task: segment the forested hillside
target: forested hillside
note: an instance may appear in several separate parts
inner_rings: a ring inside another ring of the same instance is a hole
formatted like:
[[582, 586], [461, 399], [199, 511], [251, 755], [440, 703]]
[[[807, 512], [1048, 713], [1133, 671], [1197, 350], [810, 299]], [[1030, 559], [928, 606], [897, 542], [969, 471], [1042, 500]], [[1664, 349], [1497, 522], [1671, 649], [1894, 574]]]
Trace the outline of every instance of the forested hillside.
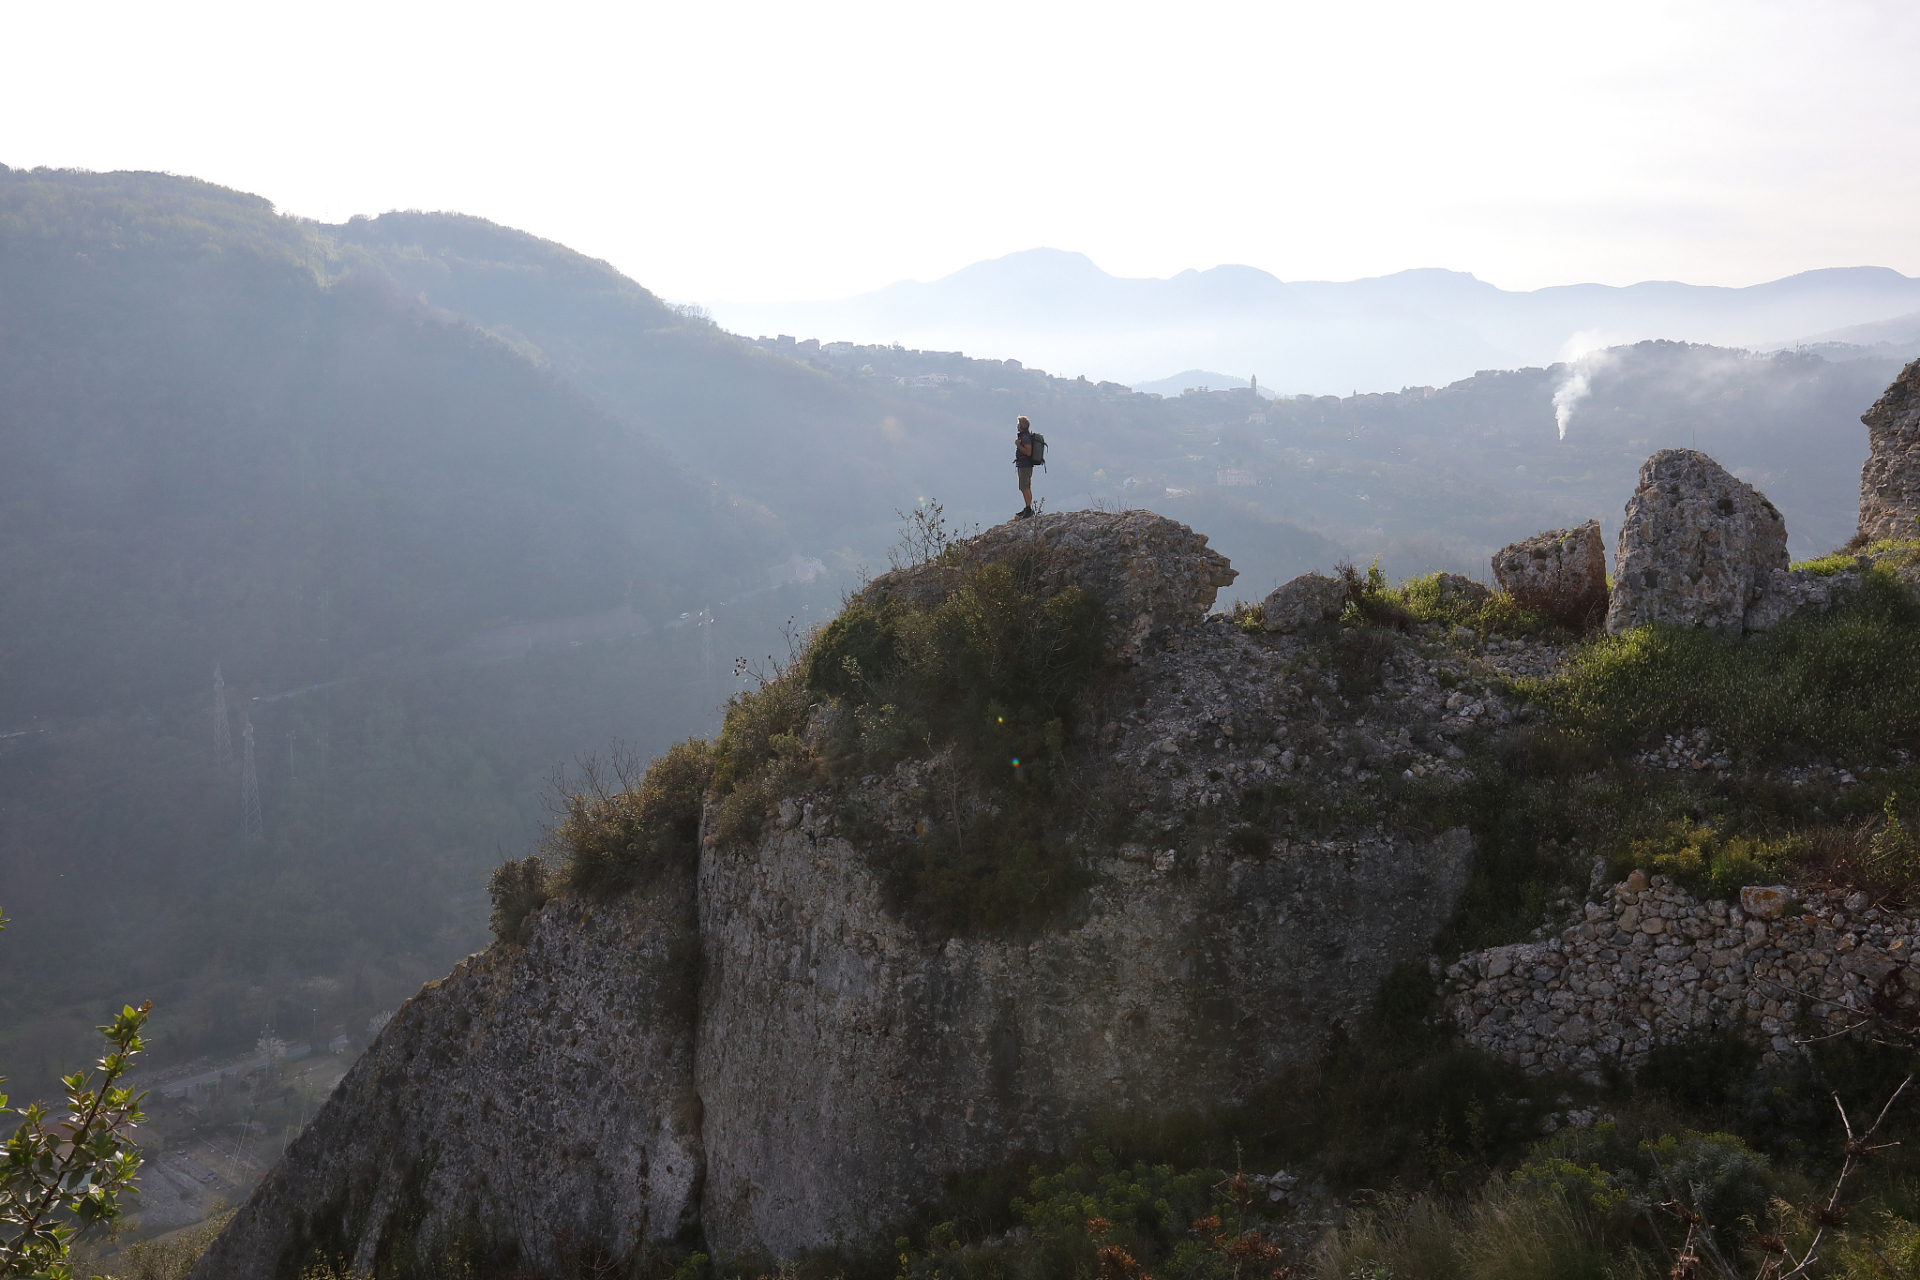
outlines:
[[[254, 197], [162, 175], [0, 173], [0, 818], [0, 891], [12, 919], [0, 993], [0, 1040], [19, 1064], [55, 1066], [107, 1003], [151, 996], [162, 1054], [244, 1048], [270, 1023], [301, 1037], [357, 1024], [483, 936], [483, 868], [536, 834], [541, 778], [562, 762], [622, 739], [647, 752], [712, 723], [735, 653], [761, 651], [783, 617], [808, 607], [807, 587], [769, 594], [769, 568], [792, 554], [776, 520], [751, 501], [690, 471], [633, 422], [616, 417], [507, 342], [404, 294], [366, 260]], [[246, 726], [254, 728], [262, 832], [248, 840], [241, 803]], [[214, 667], [224, 675], [232, 758], [216, 754]]]

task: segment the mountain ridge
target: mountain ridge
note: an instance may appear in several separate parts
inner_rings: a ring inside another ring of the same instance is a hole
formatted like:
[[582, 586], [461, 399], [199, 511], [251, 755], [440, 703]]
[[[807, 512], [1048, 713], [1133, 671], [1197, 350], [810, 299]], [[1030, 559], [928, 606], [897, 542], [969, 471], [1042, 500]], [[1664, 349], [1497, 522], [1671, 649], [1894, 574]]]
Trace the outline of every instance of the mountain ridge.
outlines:
[[782, 303], [715, 302], [711, 309], [720, 323], [747, 333], [772, 326], [825, 340], [896, 340], [910, 345], [1020, 353], [1025, 359], [1125, 383], [1157, 381], [1171, 368], [1249, 368], [1280, 392], [1335, 393], [1454, 381], [1478, 369], [1553, 363], [1594, 347], [1660, 338], [1736, 346], [1780, 345], [1780, 338], [1884, 320], [1920, 307], [1920, 281], [1880, 266], [1820, 268], [1749, 286], [1708, 286], [1653, 280], [1618, 286], [1587, 282], [1508, 291], [1460, 270], [1419, 268], [1348, 281], [1286, 280], [1244, 263], [1186, 270], [1164, 279], [1114, 277], [1081, 253], [1041, 247], [975, 263], [930, 282], [902, 281], [850, 298]]

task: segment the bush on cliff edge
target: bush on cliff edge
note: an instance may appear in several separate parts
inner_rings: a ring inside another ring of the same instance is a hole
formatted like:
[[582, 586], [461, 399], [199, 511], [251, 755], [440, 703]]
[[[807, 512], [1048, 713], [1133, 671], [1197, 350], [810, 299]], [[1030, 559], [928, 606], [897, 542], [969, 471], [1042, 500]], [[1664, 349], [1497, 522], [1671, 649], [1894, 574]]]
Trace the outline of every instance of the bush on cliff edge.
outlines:
[[[815, 786], [836, 784], [843, 790], [842, 831], [866, 851], [892, 908], [933, 930], [955, 933], [1004, 932], [1039, 925], [1089, 881], [1070, 834], [1086, 808], [1067, 782], [1067, 760], [1083, 697], [1109, 651], [1109, 624], [1102, 600], [1077, 586], [1045, 590], [1045, 548], [1037, 547], [1010, 561], [965, 567], [953, 546], [923, 539], [918, 551], [955, 572], [946, 599], [922, 607], [857, 598], [799, 648], [787, 667], [730, 700], [715, 756], [716, 835], [724, 845], [754, 839], [777, 800]], [[851, 780], [884, 772], [909, 757], [930, 761], [942, 799], [927, 819], [906, 835], [864, 805]]]
[[502, 863], [491, 875], [488, 886], [493, 905], [490, 925], [497, 940], [521, 946], [527, 939], [532, 917], [553, 895], [564, 891], [602, 900], [648, 886], [672, 871], [691, 873], [696, 864], [703, 799], [714, 772], [714, 748], [705, 741], [689, 739], [670, 748], [641, 770], [635, 757], [618, 750], [608, 760], [584, 760], [579, 781], [555, 777], [551, 805], [554, 817], [541, 844], [541, 854]]

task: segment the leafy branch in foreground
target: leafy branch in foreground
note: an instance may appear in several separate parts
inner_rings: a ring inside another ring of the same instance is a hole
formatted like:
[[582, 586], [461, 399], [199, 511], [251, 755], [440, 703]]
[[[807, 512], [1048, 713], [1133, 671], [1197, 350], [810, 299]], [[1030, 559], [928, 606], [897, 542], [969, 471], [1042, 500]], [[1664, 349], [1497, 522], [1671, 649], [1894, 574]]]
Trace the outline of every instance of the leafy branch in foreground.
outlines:
[[[66, 1118], [49, 1124], [50, 1109], [37, 1103], [13, 1110], [23, 1121], [0, 1149], [0, 1276], [71, 1280], [70, 1248], [78, 1235], [92, 1227], [111, 1222], [121, 1214], [120, 1195], [138, 1193], [133, 1181], [142, 1161], [129, 1135], [143, 1117], [138, 1107], [144, 1096], [117, 1085], [144, 1046], [139, 1033], [150, 1015], [151, 1001], [136, 1008], [128, 1006], [109, 1024], [100, 1028], [110, 1049], [96, 1064], [101, 1076], [97, 1088], [90, 1074], [76, 1073], [63, 1079], [68, 1111]], [[7, 1097], [0, 1094], [0, 1109], [6, 1109]]]

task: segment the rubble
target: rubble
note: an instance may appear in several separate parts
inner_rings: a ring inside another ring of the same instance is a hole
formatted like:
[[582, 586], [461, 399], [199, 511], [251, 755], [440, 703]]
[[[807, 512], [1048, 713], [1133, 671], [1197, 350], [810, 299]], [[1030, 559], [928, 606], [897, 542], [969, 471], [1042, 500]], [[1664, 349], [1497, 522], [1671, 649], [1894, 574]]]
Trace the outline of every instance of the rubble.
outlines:
[[1863, 556], [1856, 560], [1856, 569], [1829, 575], [1818, 574], [1805, 570], [1774, 569], [1768, 577], [1761, 596], [1749, 607], [1744, 622], [1747, 631], [1766, 630], [1802, 610], [1823, 613], [1859, 589], [1871, 561]]

